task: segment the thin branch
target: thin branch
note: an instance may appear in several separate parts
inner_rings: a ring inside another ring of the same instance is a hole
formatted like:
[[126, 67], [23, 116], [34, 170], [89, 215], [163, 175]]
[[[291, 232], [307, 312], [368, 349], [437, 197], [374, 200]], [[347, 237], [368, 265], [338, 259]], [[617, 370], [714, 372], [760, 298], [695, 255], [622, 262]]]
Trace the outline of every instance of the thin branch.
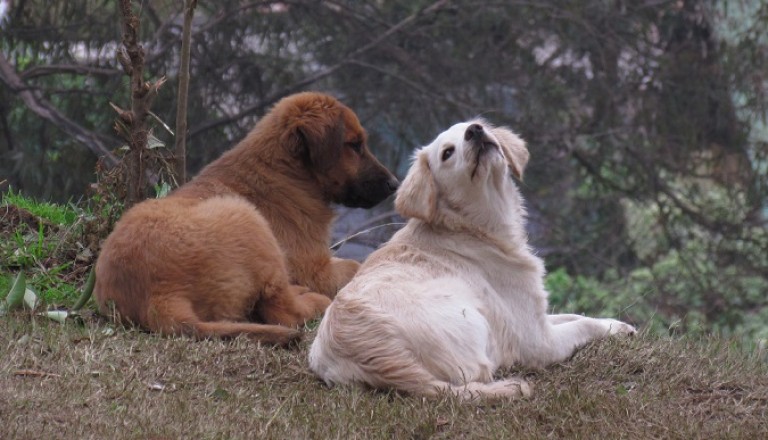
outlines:
[[270, 95], [261, 101], [246, 108], [234, 115], [224, 117], [199, 126], [190, 133], [190, 138], [200, 133], [223, 125], [231, 123], [251, 114], [258, 112], [282, 98], [322, 79], [332, 74], [344, 66], [351, 63], [359, 56], [373, 49], [391, 36], [401, 31], [422, 16], [434, 13], [445, 7], [451, 0], [439, 0], [419, 10], [394, 25], [373, 40], [349, 53], [340, 61], [333, 65], [319, 71], [281, 90]]
[[376, 65], [356, 60], [350, 60], [349, 63], [373, 70], [382, 74], [393, 78], [401, 82], [407, 86], [424, 95], [436, 100], [437, 102], [441, 101], [446, 102], [455, 106], [472, 112], [476, 107], [465, 102], [455, 100], [444, 94], [440, 94], [427, 89], [418, 83], [409, 79], [390, 70], [388, 70]]
[[61, 74], [80, 74], [87, 75], [110, 76], [114, 76], [122, 74], [121, 70], [109, 68], [103, 68], [85, 65], [71, 64], [52, 64], [46, 65], [36, 66], [26, 70], [19, 75], [22, 80], [26, 80], [43, 76]]
[[[203, 33], [207, 32], [222, 23], [234, 17], [239, 16], [251, 9], [272, 5], [278, 3], [293, 4], [297, 2], [292, 2], [271, 0], [269, 1], [259, 1], [246, 3], [239, 5], [239, 7], [223, 12], [217, 12], [215, 17], [200, 26], [198, 32]], [[298, 4], [302, 4], [305, 2], [298, 2]]]
[[178, 185], [183, 185], [186, 181], [186, 149], [188, 96], [189, 78], [191, 35], [192, 22], [194, 15], [194, 11], [197, 5], [197, 0], [185, 0], [184, 13], [184, 20], [182, 37], [181, 58], [181, 62], [179, 74], [179, 81], [177, 107], [175, 150], [175, 168]]
[[93, 152], [98, 157], [104, 157], [106, 162], [110, 167], [115, 165], [119, 162], [107, 146], [102, 142], [96, 134], [86, 129], [65, 116], [54, 106], [45, 99], [34, 89], [25, 84], [5, 57], [0, 52], [0, 77], [7, 86], [22, 99], [28, 109], [40, 117], [49, 122]]
[[381, 228], [386, 227], [394, 226], [401, 227], [407, 224], [404, 222], [392, 222], [390, 223], [382, 224], [370, 227], [364, 230], [359, 231], [346, 237], [331, 245], [330, 249], [337, 251], [341, 248], [341, 246], [350, 241], [354, 240], [358, 237], [369, 233]]

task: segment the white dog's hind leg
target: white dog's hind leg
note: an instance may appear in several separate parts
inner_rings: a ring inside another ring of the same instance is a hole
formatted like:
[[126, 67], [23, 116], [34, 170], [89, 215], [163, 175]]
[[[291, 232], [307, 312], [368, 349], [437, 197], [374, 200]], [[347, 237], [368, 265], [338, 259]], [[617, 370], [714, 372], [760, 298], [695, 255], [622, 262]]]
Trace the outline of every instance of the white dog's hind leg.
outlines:
[[[342, 384], [365, 383], [376, 388], [395, 388], [415, 395], [436, 396], [447, 392], [466, 400], [482, 398], [510, 398], [531, 395], [531, 387], [525, 380], [514, 378], [486, 383], [481, 381], [492, 378], [494, 366], [465, 361], [467, 383], [458, 385], [465, 380], [449, 373], [456, 368], [437, 368], [435, 361], [454, 363], [460, 361], [445, 348], [447, 357], [441, 359], [436, 350], [418, 350], [417, 346], [429, 343], [424, 341], [417, 341], [414, 345], [412, 328], [404, 330], [392, 315], [381, 312], [378, 308], [359, 299], [349, 299], [342, 296], [337, 298], [324, 317], [309, 353], [309, 368], [329, 384]], [[442, 334], [438, 323], [431, 322], [433, 334]], [[474, 317], [468, 308], [465, 312], [468, 319]], [[463, 317], [460, 308], [455, 315]], [[470, 351], [475, 358], [479, 355]], [[478, 344], [484, 348], [486, 344]], [[430, 360], [426, 364], [425, 357]]]
[[[609, 335], [620, 334], [632, 335], [637, 331], [630, 325], [614, 319], [599, 319], [575, 315], [565, 315], [561, 318], [552, 318], [559, 315], [549, 315], [546, 324], [548, 334], [538, 346], [530, 347], [523, 356], [523, 363], [528, 365], [543, 366], [563, 361], [572, 356], [576, 349], [592, 341]], [[552, 321], [559, 322], [554, 325]]]

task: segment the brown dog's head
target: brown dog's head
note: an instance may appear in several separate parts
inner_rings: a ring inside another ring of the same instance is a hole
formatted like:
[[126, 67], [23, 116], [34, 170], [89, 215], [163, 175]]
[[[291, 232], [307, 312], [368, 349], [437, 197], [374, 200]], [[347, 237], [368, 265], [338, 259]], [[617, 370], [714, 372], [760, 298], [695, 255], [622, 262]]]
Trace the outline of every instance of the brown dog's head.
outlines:
[[278, 102], [272, 112], [278, 119], [282, 136], [281, 143], [287, 147], [293, 159], [299, 160], [315, 180], [329, 201], [351, 207], [371, 208], [395, 192], [399, 184], [398, 179], [374, 157], [367, 145], [367, 135], [354, 112], [333, 97], [318, 93], [306, 92], [289, 96]]

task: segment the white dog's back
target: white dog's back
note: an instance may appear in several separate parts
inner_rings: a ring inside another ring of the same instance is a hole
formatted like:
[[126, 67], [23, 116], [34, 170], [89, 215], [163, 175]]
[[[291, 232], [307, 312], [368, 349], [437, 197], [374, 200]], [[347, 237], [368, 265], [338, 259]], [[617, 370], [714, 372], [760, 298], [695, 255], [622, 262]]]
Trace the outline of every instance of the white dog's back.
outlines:
[[[329, 384], [367, 384], [377, 387], [391, 387], [412, 393], [430, 395], [445, 389], [468, 398], [478, 394], [514, 395], [530, 391], [524, 382], [517, 380], [508, 381], [501, 385], [486, 386], [501, 361], [487, 317], [480, 311], [487, 307], [476, 295], [476, 290], [467, 280], [446, 276], [430, 279], [422, 267], [388, 261], [379, 265], [369, 265], [372, 276], [362, 276], [353, 280], [353, 284], [339, 294], [320, 325], [317, 338], [310, 351], [310, 367]], [[468, 388], [466, 383], [477, 383]], [[389, 253], [388, 248], [378, 252]]]
[[425, 232], [413, 233], [419, 227], [412, 224], [399, 231], [387, 245], [370, 256], [359, 274], [336, 298], [324, 317], [310, 351], [310, 368], [329, 384], [367, 384], [379, 388], [390, 387], [417, 394], [432, 395], [441, 391], [449, 391], [466, 398], [482, 395], [509, 396], [529, 393], [531, 388], [523, 381], [516, 378], [489, 385], [494, 371], [503, 363], [505, 357], [491, 322], [504, 306], [491, 298], [476, 293], [493, 289], [482, 276], [469, 272], [467, 278], [454, 275], [457, 266], [471, 266], [471, 250], [463, 257], [432, 249], [430, 253], [423, 253], [414, 243], [422, 239]]

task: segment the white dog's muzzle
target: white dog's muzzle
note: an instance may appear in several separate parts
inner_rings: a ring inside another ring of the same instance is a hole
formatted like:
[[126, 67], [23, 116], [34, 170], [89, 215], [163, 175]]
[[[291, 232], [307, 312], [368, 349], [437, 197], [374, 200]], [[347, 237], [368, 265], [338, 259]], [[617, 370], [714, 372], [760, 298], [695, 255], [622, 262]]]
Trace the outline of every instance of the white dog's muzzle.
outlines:
[[487, 131], [480, 124], [474, 123], [467, 128], [464, 135], [464, 140], [470, 144], [470, 151], [475, 152], [474, 163], [474, 167], [472, 171], [472, 178], [474, 178], [481, 160], [488, 152], [494, 151], [501, 154], [500, 146], [492, 139]]

